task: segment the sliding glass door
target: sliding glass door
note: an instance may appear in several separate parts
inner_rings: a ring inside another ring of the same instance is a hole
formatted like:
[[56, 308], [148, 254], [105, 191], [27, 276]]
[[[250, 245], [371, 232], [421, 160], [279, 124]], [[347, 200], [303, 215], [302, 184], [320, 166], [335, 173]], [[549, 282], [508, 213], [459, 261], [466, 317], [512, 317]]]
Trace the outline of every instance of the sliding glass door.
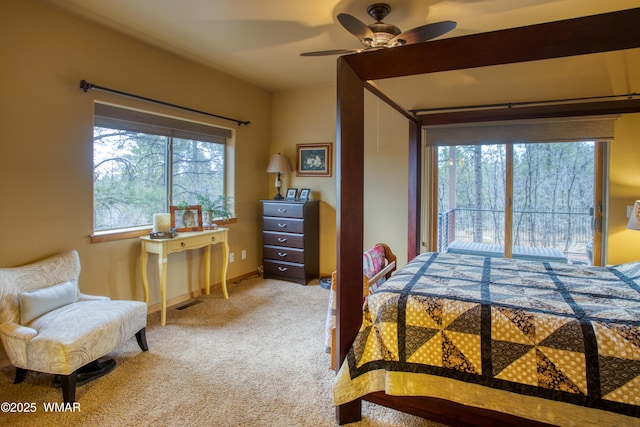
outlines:
[[[601, 161], [597, 142], [559, 143], [508, 144], [437, 147], [437, 250], [490, 256], [501, 256], [532, 260], [581, 264], [593, 263], [594, 232], [597, 217], [602, 214], [601, 193], [602, 169], [595, 166]], [[596, 250], [596, 265], [599, 264], [600, 250]]]

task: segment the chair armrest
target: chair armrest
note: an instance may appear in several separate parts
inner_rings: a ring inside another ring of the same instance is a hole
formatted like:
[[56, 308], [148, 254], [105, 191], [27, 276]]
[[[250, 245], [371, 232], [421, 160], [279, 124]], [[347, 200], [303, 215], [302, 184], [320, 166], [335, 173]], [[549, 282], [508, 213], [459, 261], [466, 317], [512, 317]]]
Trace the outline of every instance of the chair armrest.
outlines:
[[110, 298], [106, 296], [102, 296], [92, 295], [80, 293], [79, 296], [78, 301], [103, 301], [110, 300]]
[[29, 363], [27, 353], [27, 348], [31, 339], [38, 335], [38, 331], [32, 328], [15, 323], [5, 323], [0, 325], [0, 339], [11, 364], [17, 367], [28, 369]]
[[15, 323], [5, 323], [0, 325], [0, 333], [6, 337], [11, 338], [15, 338], [27, 341], [34, 337], [34, 336], [38, 335], [38, 331], [32, 328]]

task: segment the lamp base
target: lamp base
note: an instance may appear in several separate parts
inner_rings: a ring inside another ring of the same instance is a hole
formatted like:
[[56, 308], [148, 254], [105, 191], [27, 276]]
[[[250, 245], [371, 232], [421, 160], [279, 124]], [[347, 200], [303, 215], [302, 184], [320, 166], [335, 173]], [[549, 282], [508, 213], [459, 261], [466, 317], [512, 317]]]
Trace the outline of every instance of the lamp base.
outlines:
[[280, 193], [280, 186], [276, 186], [277, 192], [278, 193], [274, 196], [274, 200], [283, 200], [284, 198]]

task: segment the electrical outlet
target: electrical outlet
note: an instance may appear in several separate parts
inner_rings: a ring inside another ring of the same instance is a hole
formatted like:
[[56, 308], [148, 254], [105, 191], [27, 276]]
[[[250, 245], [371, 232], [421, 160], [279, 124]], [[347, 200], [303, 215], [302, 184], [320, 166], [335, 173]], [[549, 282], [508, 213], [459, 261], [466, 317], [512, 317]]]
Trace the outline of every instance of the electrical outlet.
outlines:
[[246, 250], [242, 250], [242, 251], [241, 255], [243, 261], [244, 260], [246, 259]]
[[229, 262], [234, 262], [234, 254], [232, 251], [229, 255]]

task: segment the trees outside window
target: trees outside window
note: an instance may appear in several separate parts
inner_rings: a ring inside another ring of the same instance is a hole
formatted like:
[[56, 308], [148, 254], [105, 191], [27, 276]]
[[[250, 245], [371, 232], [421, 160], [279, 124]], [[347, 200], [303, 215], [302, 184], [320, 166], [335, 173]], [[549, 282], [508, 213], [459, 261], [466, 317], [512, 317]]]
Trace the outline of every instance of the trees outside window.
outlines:
[[[591, 225], [594, 201], [595, 171], [595, 142], [590, 142], [514, 144], [510, 147], [510, 154], [506, 144], [492, 145], [447, 146], [438, 148], [438, 182], [439, 250], [446, 250], [448, 244], [455, 240], [468, 242], [504, 245], [506, 235], [510, 235], [514, 247], [540, 247], [557, 248], [575, 262], [589, 262], [586, 247], [593, 237]], [[505, 208], [509, 204], [513, 212], [510, 230], [505, 223]], [[512, 177], [512, 185], [507, 185], [508, 177]]]
[[196, 204], [198, 194], [205, 194], [212, 198], [225, 193], [225, 144], [106, 127], [96, 126], [94, 130], [94, 231], [102, 231], [149, 225], [152, 223], [153, 213], [168, 212], [169, 206], [181, 203]]

